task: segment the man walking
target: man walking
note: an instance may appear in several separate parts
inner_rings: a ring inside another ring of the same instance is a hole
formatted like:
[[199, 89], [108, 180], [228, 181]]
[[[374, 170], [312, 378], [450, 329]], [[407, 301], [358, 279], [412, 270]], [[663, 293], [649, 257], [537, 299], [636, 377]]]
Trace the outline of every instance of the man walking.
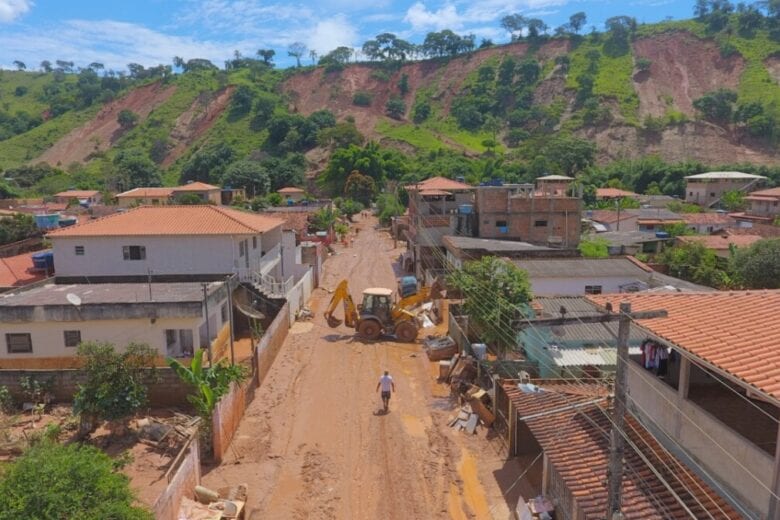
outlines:
[[394, 392], [395, 390], [394, 382], [392, 376], [390, 376], [388, 371], [385, 371], [383, 375], [380, 378], [376, 390], [379, 391], [381, 387], [381, 397], [383, 402], [385, 414], [388, 410], [389, 406], [389, 401], [391, 396], [391, 392]]

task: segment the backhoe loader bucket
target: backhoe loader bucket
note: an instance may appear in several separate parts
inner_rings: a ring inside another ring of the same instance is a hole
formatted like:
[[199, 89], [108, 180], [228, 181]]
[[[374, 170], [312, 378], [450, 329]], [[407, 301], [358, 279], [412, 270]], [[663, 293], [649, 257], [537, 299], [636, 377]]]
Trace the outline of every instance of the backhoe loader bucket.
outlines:
[[329, 327], [334, 328], [338, 327], [339, 326], [343, 323], [343, 320], [341, 320], [331, 315], [327, 315], [326, 318], [327, 323]]

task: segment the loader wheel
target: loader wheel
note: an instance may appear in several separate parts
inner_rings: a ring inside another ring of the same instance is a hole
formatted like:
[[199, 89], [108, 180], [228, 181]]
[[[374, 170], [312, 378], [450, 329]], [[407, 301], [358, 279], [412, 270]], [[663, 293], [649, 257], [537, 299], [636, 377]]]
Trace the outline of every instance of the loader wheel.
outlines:
[[418, 333], [418, 328], [413, 322], [409, 320], [410, 321], [404, 321], [398, 324], [396, 328], [396, 335], [398, 339], [402, 342], [410, 343], [415, 341], [417, 337]]
[[381, 328], [378, 322], [371, 320], [364, 320], [359, 323], [357, 328], [358, 334], [362, 337], [366, 339], [375, 340], [379, 338], [381, 333]]

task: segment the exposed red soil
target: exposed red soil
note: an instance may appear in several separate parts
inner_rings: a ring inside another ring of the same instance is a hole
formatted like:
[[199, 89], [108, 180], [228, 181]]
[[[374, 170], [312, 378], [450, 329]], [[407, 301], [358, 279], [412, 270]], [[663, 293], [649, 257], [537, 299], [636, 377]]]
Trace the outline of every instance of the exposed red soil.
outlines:
[[598, 148], [597, 159], [598, 164], [605, 164], [618, 159], [628, 158], [635, 159], [651, 154], [657, 155], [667, 162], [677, 162], [687, 160], [698, 160], [708, 164], [730, 164], [746, 162], [762, 165], [775, 165], [780, 157], [770, 149], [760, 143], [738, 136], [727, 130], [707, 122], [691, 122], [681, 125], [668, 127], [660, 134], [650, 134], [631, 126], [613, 126], [603, 129], [589, 129], [577, 131], [578, 136], [592, 140]]
[[[405, 64], [385, 81], [371, 76], [379, 68], [362, 65], [347, 66], [343, 71], [326, 74], [322, 68], [294, 75], [284, 83], [283, 90], [291, 96], [292, 110], [306, 115], [326, 107], [340, 117], [352, 115], [359, 130], [373, 138], [377, 138], [374, 129], [378, 121], [385, 117], [385, 105], [390, 98], [399, 95], [397, 85], [402, 75], [407, 74], [409, 91], [405, 98], [407, 102], [407, 118], [411, 110], [417, 91], [422, 88], [434, 87], [433, 99], [437, 101], [448, 111], [453, 99], [461, 89], [466, 78], [488, 60], [496, 55], [510, 55], [522, 57], [528, 53], [528, 44], [521, 43], [478, 50], [471, 54], [444, 61], [431, 60]], [[564, 40], [554, 40], [542, 45], [534, 55], [543, 62], [567, 52], [569, 43]], [[352, 101], [355, 93], [362, 91], [369, 92], [374, 96], [370, 107], [355, 106]]]
[[780, 83], [780, 56], [774, 55], [767, 58], [764, 63], [768, 71], [771, 78], [776, 82]]
[[187, 151], [188, 147], [210, 130], [227, 107], [235, 90], [235, 86], [229, 86], [214, 93], [205, 93], [200, 95], [187, 110], [176, 119], [174, 127], [169, 136], [169, 151], [161, 165], [167, 167]]
[[54, 165], [66, 166], [74, 162], [85, 162], [91, 154], [108, 149], [121, 137], [123, 131], [117, 121], [118, 113], [125, 109], [131, 110], [139, 116], [140, 121], [144, 121], [153, 110], [167, 100], [175, 91], [176, 87], [162, 85], [160, 81], [131, 90], [127, 95], [104, 106], [94, 118], [80, 127], [73, 130], [58, 141], [31, 163], [45, 162]]
[[695, 115], [693, 101], [707, 92], [721, 88], [736, 89], [745, 65], [744, 59], [738, 55], [722, 58], [716, 42], [702, 40], [687, 32], [670, 32], [647, 38], [643, 38], [633, 42], [635, 59], [645, 58], [651, 61], [649, 71], [637, 73], [634, 78], [634, 84], [640, 100], [640, 116], [650, 115], [656, 117], [662, 116], [671, 108], [690, 116]]

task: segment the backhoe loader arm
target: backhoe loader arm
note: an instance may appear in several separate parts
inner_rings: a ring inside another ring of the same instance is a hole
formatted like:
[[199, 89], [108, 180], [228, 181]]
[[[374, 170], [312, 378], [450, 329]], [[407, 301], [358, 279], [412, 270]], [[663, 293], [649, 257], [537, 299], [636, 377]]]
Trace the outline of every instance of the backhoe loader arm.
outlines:
[[324, 315], [329, 326], [332, 328], [338, 327], [343, 321], [333, 316], [333, 313], [340, 302], [343, 302], [344, 314], [344, 323], [349, 327], [354, 328], [358, 320], [358, 312], [353, 300], [349, 292], [348, 284], [347, 280], [342, 280], [336, 288], [326, 310], [325, 309]]

